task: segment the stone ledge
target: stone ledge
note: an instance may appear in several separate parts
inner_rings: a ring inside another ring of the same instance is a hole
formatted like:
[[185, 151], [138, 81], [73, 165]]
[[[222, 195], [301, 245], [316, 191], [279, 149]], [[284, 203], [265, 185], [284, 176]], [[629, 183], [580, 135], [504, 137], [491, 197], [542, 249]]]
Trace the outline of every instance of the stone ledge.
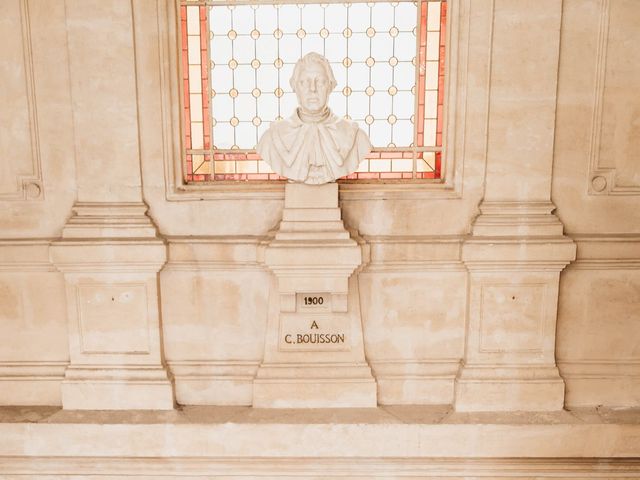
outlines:
[[387, 479], [412, 478], [446, 480], [485, 480], [492, 479], [545, 480], [570, 479], [575, 480], [598, 479], [609, 480], [622, 478], [637, 480], [640, 472], [640, 461], [633, 459], [478, 459], [456, 458], [448, 459], [380, 458], [268, 458], [256, 456], [252, 458], [222, 458], [210, 459], [190, 458], [170, 459], [148, 458], [62, 458], [48, 457], [35, 460], [23, 457], [0, 457], [0, 472], [4, 472], [2, 478], [6, 480], [22, 480], [26, 478], [41, 480], [56, 480], [98, 478], [112, 480], [146, 479], [207, 480], [268, 479], [272, 480], [317, 479], [338, 478], [342, 480]]
[[[168, 412], [125, 411], [121, 412], [83, 412], [65, 411], [52, 407], [0, 407], [0, 464], [20, 458], [109, 458], [136, 459], [149, 458], [215, 460], [231, 459], [252, 461], [258, 458], [307, 460], [311, 457], [317, 459], [404, 459], [421, 462], [443, 459], [554, 459], [599, 458], [619, 459], [640, 457], [640, 410], [580, 410], [551, 413], [456, 413], [445, 407], [394, 406], [366, 409], [273, 410], [244, 407], [190, 407]], [[640, 465], [635, 465], [635, 473], [640, 475]]]

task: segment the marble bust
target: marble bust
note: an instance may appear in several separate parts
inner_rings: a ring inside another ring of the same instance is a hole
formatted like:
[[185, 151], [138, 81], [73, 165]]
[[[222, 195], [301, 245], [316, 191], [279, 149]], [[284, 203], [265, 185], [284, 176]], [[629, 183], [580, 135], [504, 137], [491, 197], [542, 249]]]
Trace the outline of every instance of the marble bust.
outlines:
[[328, 97], [337, 84], [327, 58], [317, 53], [311, 52], [302, 57], [296, 64], [290, 82], [292, 88], [296, 94], [299, 106], [289, 118], [274, 122], [261, 138], [257, 146], [257, 151], [275, 172], [293, 181], [309, 184], [322, 184], [334, 181], [355, 171], [362, 160], [371, 150], [371, 144], [367, 135], [356, 123], [336, 116], [327, 106]]

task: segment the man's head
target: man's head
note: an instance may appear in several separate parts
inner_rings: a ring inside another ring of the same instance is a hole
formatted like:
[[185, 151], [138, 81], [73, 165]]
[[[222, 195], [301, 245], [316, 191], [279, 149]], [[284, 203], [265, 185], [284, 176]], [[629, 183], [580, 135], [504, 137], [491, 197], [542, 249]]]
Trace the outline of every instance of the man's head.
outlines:
[[299, 104], [303, 112], [308, 113], [317, 113], [321, 111], [326, 107], [329, 95], [337, 84], [329, 63], [325, 57], [315, 52], [310, 52], [301, 58], [296, 64], [290, 82], [292, 88], [296, 94]]

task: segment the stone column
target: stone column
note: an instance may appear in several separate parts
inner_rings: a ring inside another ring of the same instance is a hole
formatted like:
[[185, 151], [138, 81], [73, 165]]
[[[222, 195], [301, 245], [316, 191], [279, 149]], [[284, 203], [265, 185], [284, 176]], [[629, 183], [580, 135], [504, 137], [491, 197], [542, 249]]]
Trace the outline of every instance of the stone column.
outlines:
[[67, 27], [76, 160], [77, 200], [59, 241], [54, 242], [51, 249], [51, 260], [64, 274], [67, 290], [70, 361], [62, 386], [62, 407], [76, 409], [173, 409], [173, 391], [162, 361], [157, 275], [166, 260], [166, 247], [149, 217], [142, 197], [132, 7], [129, 0], [67, 0], [65, 4]]
[[563, 226], [555, 214], [550, 192], [553, 155], [556, 97], [562, 3], [555, 0], [496, 0], [493, 22], [485, 194], [470, 237], [463, 247], [463, 260], [468, 270], [469, 285], [466, 354], [456, 382], [455, 408], [462, 411], [521, 410], [554, 410], [563, 408], [564, 384], [555, 363], [555, 339], [559, 273], [575, 256], [575, 244], [563, 234]]

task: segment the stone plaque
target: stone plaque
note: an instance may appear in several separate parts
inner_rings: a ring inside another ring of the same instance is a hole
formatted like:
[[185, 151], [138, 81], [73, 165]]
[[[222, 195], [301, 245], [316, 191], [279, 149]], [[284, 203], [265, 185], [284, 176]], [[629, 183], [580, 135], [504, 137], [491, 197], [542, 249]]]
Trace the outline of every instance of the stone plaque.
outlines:
[[280, 315], [279, 349], [283, 351], [340, 351], [349, 350], [350, 342], [349, 323], [344, 315], [316, 314], [296, 314], [284, 313]]
[[331, 295], [324, 293], [298, 293], [296, 296], [296, 311], [301, 312], [312, 312], [316, 313], [323, 312], [328, 312], [332, 310], [331, 305]]

